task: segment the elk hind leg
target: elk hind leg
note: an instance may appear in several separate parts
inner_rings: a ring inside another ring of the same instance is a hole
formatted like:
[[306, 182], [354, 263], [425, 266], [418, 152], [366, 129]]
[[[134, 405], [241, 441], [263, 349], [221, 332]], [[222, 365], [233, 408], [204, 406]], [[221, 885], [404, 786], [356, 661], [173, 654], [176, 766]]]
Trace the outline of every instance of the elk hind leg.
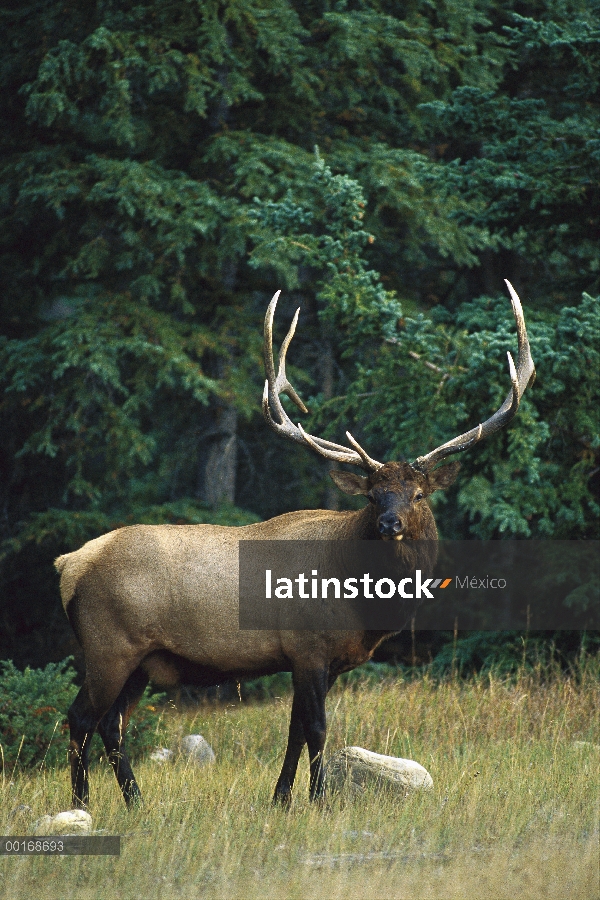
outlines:
[[117, 698], [98, 724], [98, 730], [104, 744], [106, 752], [122, 792], [125, 802], [129, 806], [141, 801], [141, 794], [124, 747], [124, 740], [126, 728], [131, 714], [141, 697], [149, 680], [147, 673], [139, 667], [130, 675]]
[[72, 805], [76, 808], [86, 808], [89, 801], [89, 781], [88, 777], [90, 744], [100, 716], [96, 712], [89, 695], [88, 686], [84, 683], [68, 712], [68, 718], [70, 729], [69, 757], [71, 772], [72, 796]]

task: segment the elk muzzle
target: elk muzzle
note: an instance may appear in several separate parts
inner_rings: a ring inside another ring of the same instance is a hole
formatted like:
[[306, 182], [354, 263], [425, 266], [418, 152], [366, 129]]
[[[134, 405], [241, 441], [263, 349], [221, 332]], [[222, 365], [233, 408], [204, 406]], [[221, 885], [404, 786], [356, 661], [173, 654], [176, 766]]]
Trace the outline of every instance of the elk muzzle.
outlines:
[[378, 528], [381, 535], [384, 539], [402, 540], [405, 527], [405, 521], [392, 510], [387, 510], [378, 517]]

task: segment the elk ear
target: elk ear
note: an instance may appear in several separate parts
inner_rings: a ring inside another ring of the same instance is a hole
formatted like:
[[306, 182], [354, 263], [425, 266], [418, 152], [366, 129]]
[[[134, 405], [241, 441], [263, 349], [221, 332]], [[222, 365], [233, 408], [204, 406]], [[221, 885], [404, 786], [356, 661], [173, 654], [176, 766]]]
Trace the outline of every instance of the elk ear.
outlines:
[[328, 473], [335, 484], [344, 493], [352, 495], [365, 495], [368, 491], [368, 483], [369, 479], [353, 473], [337, 470], [333, 470]]
[[461, 467], [461, 462], [454, 462], [441, 467], [435, 470], [427, 476], [427, 482], [430, 493], [440, 489], [446, 489], [453, 483]]

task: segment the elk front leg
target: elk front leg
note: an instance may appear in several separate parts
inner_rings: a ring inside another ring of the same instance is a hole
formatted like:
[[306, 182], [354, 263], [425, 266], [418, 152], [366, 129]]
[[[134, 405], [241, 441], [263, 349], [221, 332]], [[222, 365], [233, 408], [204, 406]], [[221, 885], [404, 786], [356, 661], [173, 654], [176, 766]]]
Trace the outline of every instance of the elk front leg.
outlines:
[[326, 723], [325, 700], [330, 684], [327, 668], [320, 668], [309, 672], [294, 674], [294, 688], [298, 701], [305, 738], [308, 748], [310, 763], [310, 786], [309, 797], [313, 801], [323, 795], [323, 755], [326, 737]]
[[295, 691], [292, 705], [287, 748], [281, 772], [274, 792], [273, 803], [289, 806], [292, 798], [292, 790], [299, 760], [302, 750], [306, 742], [301, 711], [299, 696]]

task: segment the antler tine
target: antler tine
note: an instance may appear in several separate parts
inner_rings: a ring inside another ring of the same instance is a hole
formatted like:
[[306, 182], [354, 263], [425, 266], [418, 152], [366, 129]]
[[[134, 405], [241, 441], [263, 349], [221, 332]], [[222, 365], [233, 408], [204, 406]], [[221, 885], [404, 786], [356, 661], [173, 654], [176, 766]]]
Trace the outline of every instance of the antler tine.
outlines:
[[354, 447], [365, 463], [371, 471], [381, 468], [383, 464], [378, 462], [371, 458], [350, 433], [351, 432], [346, 431], [346, 435], [350, 444]]
[[346, 447], [306, 433], [299, 423], [297, 427], [288, 416], [280, 400], [280, 394], [285, 393], [304, 412], [308, 412], [306, 407], [287, 378], [286, 371], [286, 354], [290, 343], [294, 335], [300, 310], [296, 311], [292, 323], [280, 349], [278, 371], [276, 376], [273, 355], [272, 338], [274, 315], [280, 291], [273, 296], [266, 313], [264, 327], [264, 353], [265, 371], [267, 376], [263, 393], [262, 404], [263, 415], [268, 424], [278, 433], [310, 447], [326, 458], [339, 462], [355, 465], [371, 472], [382, 465], [369, 457], [363, 449], [352, 438], [351, 442], [357, 448], [358, 452]]
[[298, 423], [298, 430], [306, 443], [321, 455], [328, 459], [334, 461], [356, 465], [363, 468], [367, 468], [360, 456], [342, 445], [339, 445], [311, 435], [305, 431], [300, 423]]
[[264, 335], [264, 351], [265, 367], [269, 389], [269, 399], [282, 421], [286, 415], [278, 395], [285, 392], [304, 413], [309, 412], [306, 407], [287, 378], [286, 373], [286, 352], [294, 335], [299, 315], [300, 308], [297, 309], [288, 332], [281, 346], [279, 357], [278, 373], [276, 377], [273, 357], [272, 336], [274, 313], [280, 293], [278, 290], [270, 302], [265, 318]]
[[424, 473], [430, 471], [432, 467], [450, 455], [467, 449], [482, 439], [498, 431], [511, 421], [518, 409], [522, 395], [526, 389], [535, 379], [535, 367], [532, 359], [521, 302], [512, 285], [505, 279], [510, 295], [517, 329], [518, 343], [518, 356], [516, 368], [510, 353], [507, 354], [511, 381], [511, 390], [498, 410], [483, 423], [447, 442], [425, 456], [419, 457], [412, 463], [413, 467]]
[[531, 355], [529, 343], [521, 301], [517, 293], [510, 282], [506, 278], [505, 281], [511, 297], [512, 306], [517, 328], [518, 340], [518, 349], [517, 374], [519, 385], [519, 393], [521, 397], [527, 387], [531, 386], [535, 380], [536, 376], [535, 366]]

